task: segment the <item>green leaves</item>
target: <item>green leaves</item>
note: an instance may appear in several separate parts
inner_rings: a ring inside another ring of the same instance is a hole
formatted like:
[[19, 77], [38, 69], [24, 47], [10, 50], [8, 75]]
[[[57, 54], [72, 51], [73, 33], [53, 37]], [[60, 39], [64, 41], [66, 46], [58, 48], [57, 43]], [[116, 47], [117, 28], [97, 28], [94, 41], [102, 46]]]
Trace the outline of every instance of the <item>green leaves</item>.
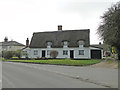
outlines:
[[20, 50], [16, 50], [18, 51], [3, 51], [2, 53], [2, 57], [6, 58], [7, 59], [12, 59], [10, 58], [15, 57], [20, 58], [21, 56], [21, 52], [23, 51]]
[[9, 59], [13, 57], [14, 56], [14, 52], [12, 51], [3, 51], [2, 53], [2, 57], [6, 58], [4, 59]]
[[[105, 43], [115, 47], [118, 49], [119, 49], [119, 48], [120, 46], [120, 2], [117, 3], [113, 5], [109, 8], [108, 7], [108, 11], [105, 12], [102, 17], [101, 16], [102, 21], [101, 25], [98, 27], [98, 31], [97, 31], [101, 39], [103, 39]], [[117, 53], [119, 54], [120, 52]], [[119, 52], [120, 50], [118, 50]]]
[[102, 17], [100, 18], [102, 18], [102, 22], [98, 29], [98, 32], [100, 36], [106, 43], [111, 44], [116, 44], [117, 43], [116, 40], [119, 39], [120, 39], [120, 38], [118, 38], [120, 35], [117, 33], [120, 33], [120, 29], [117, 27], [120, 27], [120, 22], [119, 24], [120, 20], [120, 2], [118, 2], [118, 3], [114, 5], [110, 8], [108, 8], [108, 12], [107, 10]]

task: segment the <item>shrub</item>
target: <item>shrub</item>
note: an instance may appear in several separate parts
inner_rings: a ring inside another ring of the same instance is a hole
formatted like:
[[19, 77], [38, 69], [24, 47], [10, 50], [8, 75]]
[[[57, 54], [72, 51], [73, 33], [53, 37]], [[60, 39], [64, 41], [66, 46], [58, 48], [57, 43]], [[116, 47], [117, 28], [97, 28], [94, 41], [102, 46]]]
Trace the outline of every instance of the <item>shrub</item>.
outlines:
[[50, 52], [50, 56], [53, 58], [56, 58], [58, 55], [58, 51], [53, 50]]
[[25, 56], [26, 59], [28, 59], [28, 53], [24, 51], [21, 51], [21, 53], [24, 57]]
[[47, 58], [43, 57], [42, 57], [43, 60]]
[[20, 58], [21, 56], [21, 52], [23, 51], [20, 50], [16, 50], [18, 51], [14, 51], [14, 56]]
[[21, 56], [21, 50], [16, 50], [18, 51], [3, 51], [2, 53], [2, 57], [6, 58], [4, 59], [9, 59], [13, 57], [18, 58], [22, 57]]
[[9, 59], [13, 57], [14, 55], [14, 51], [3, 51], [2, 56], [3, 57], [6, 59]]

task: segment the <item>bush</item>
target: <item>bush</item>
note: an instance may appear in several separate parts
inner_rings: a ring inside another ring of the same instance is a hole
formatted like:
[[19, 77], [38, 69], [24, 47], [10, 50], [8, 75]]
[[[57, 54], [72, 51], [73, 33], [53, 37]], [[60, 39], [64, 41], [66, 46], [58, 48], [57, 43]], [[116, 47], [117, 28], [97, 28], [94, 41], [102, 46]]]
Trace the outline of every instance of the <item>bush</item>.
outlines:
[[21, 56], [21, 52], [23, 51], [20, 50], [16, 50], [18, 51], [14, 51], [14, 56], [20, 58]]
[[2, 57], [4, 57], [6, 59], [11, 59], [12, 57], [19, 58], [21, 57], [21, 50], [16, 50], [18, 51], [3, 51], [2, 53]]
[[58, 55], [58, 51], [53, 50], [53, 51], [50, 52], [50, 56], [53, 58], [56, 58]]
[[3, 51], [2, 56], [3, 57], [6, 59], [9, 59], [13, 57], [14, 55], [14, 51]]

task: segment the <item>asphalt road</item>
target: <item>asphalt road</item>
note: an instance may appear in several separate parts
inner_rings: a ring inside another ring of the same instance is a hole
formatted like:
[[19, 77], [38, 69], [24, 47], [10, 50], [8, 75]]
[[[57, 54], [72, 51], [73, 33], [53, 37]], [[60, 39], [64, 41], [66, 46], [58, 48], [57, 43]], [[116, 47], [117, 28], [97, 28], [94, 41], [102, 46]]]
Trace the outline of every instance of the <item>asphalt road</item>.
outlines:
[[99, 68], [81, 67], [63, 66], [52, 65], [36, 64], [19, 63], [7, 62], [3, 62], [2, 65], [2, 88], [117, 88], [118, 86], [118, 70], [116, 69], [109, 69]]

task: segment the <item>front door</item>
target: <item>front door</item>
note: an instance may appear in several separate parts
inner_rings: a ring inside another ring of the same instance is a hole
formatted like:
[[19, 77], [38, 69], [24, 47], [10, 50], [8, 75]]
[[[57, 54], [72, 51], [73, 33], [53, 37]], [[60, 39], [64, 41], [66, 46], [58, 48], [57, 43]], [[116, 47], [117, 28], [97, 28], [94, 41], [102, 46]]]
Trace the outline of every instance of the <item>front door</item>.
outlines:
[[42, 50], [42, 57], [45, 57], [45, 50]]
[[74, 59], [74, 50], [70, 50], [70, 58], [73, 59]]

